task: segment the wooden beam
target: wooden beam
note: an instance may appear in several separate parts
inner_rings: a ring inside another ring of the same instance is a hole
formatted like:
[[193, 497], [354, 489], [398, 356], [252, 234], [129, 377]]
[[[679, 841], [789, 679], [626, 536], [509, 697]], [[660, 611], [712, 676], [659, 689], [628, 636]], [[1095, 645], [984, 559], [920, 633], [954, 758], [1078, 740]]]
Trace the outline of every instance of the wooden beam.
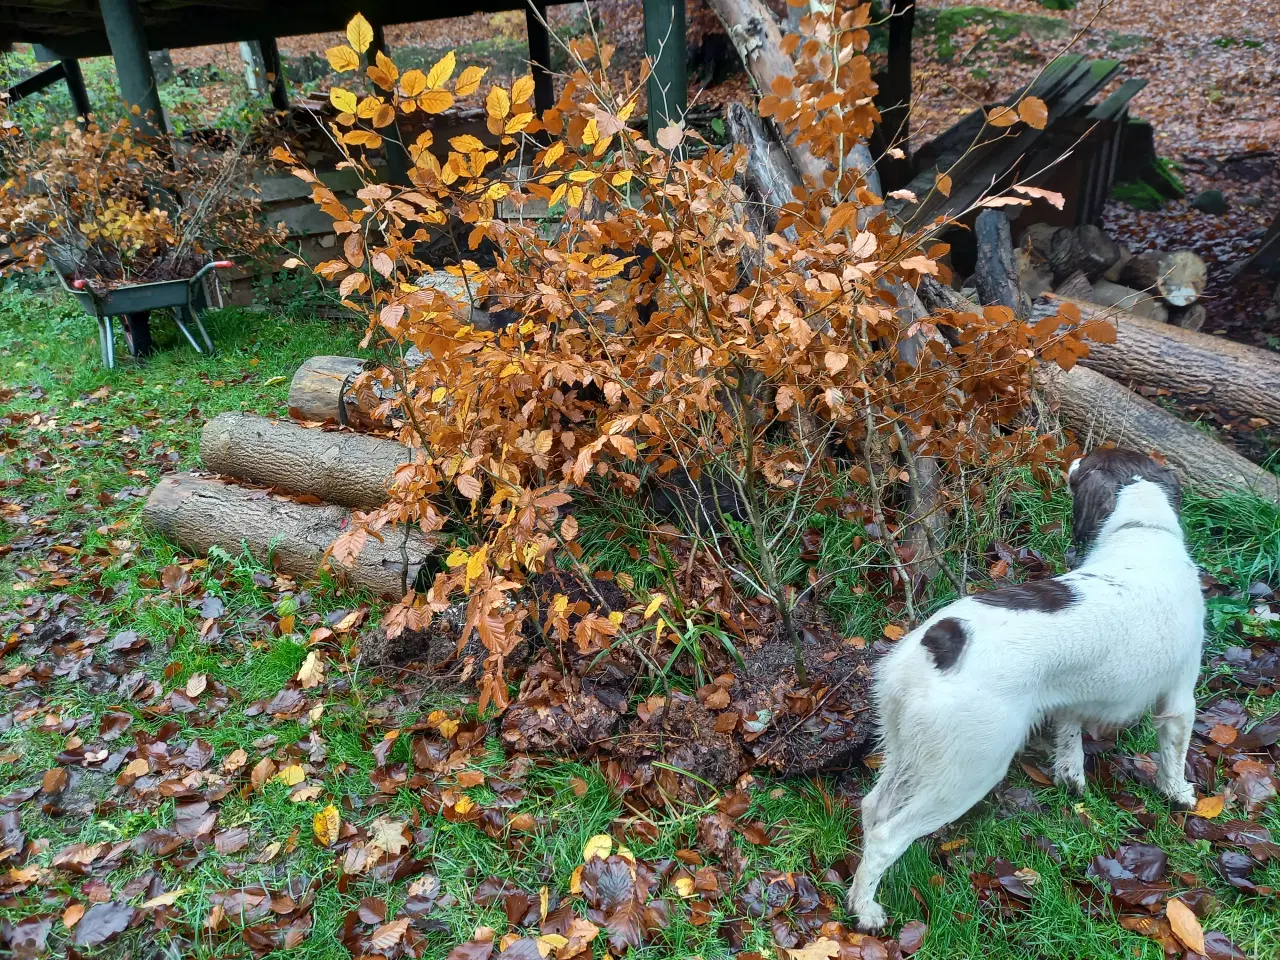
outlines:
[[[886, 69], [880, 76], [880, 89], [875, 99], [882, 118], [880, 131], [885, 147], [896, 146], [905, 151], [909, 130], [909, 115], [912, 91], [912, 42], [916, 0], [892, 0], [888, 28], [888, 57]], [[904, 186], [913, 176], [909, 159], [895, 159], [883, 153], [877, 167], [880, 172], [883, 190], [892, 190]]]
[[[398, 121], [394, 121], [383, 131], [383, 154], [387, 168], [387, 177], [390, 182], [401, 185], [409, 185], [408, 170], [411, 165], [406, 149], [403, 144]], [[377, 52], [390, 56], [386, 42], [382, 24], [376, 21], [371, 24], [373, 35], [373, 40], [366, 55], [371, 64]]]
[[535, 85], [534, 98], [535, 112], [540, 116], [555, 105], [553, 81], [550, 71], [551, 59], [550, 37], [547, 25], [547, 8], [544, 0], [530, 0], [525, 10], [530, 64]]
[[83, 126], [92, 110], [82, 72], [78, 60], [70, 59], [61, 62], [64, 72], [65, 79], [73, 105], [76, 111], [78, 122]]
[[683, 121], [687, 106], [686, 24], [684, 0], [643, 0], [646, 53], [652, 64], [652, 71], [648, 80], [648, 131], [650, 140], [656, 142], [657, 131], [668, 125]]
[[9, 101], [14, 102], [45, 89], [57, 82], [64, 79], [65, 75], [64, 66], [60, 63], [56, 63], [51, 66], [21, 81], [8, 89]]
[[282, 63], [275, 36], [264, 36], [258, 40], [261, 52], [272, 104], [275, 109], [283, 111], [289, 109], [288, 92]]
[[[147, 39], [137, 0], [99, 0], [102, 16], [115, 65], [122, 97], [129, 108], [131, 121], [138, 130], [152, 135], [166, 132], [165, 118], [149, 54]], [[133, 108], [137, 108], [139, 113], [132, 113]]]

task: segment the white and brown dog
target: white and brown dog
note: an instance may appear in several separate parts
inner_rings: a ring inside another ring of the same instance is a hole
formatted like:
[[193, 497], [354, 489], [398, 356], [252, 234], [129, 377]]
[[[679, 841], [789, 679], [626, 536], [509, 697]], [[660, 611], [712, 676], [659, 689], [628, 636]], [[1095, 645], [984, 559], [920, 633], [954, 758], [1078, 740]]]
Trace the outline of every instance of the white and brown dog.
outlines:
[[1184, 776], [1185, 759], [1195, 712], [1195, 691], [1202, 649], [1204, 610], [1197, 571], [1185, 547], [1179, 519], [1180, 489], [1173, 471], [1132, 450], [1097, 450], [1072, 464], [1073, 542], [1083, 562], [1068, 574], [960, 599], [943, 609], [902, 640], [877, 666], [875, 685], [884, 756], [878, 781], [862, 803], [864, 852], [846, 901], [865, 930], [884, 926], [887, 914], [874, 897], [882, 876], [913, 842], [960, 817], [997, 785], [1033, 730], [1043, 726], [1052, 730], [1057, 781], [1075, 791], [1085, 790], [1082, 725], [1120, 727], [1154, 709], [1159, 735], [1159, 790], [1176, 805], [1194, 805], [1195, 792]]

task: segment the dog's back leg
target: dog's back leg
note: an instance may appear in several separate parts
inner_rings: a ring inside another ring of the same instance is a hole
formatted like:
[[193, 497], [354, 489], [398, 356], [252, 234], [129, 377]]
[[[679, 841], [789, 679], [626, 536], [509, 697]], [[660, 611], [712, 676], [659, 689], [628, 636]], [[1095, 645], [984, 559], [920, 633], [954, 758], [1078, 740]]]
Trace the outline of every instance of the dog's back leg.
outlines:
[[[883, 874], [902, 856], [911, 843], [962, 816], [1002, 779], [1025, 734], [1026, 725], [984, 717], [980, 736], [966, 736], [964, 722], [933, 731], [923, 726], [916, 734], [922, 738], [934, 738], [930, 749], [919, 751], [899, 751], [892, 754], [892, 779], [884, 778], [864, 802], [864, 811], [872, 812], [873, 822], [864, 824], [863, 856], [845, 903], [857, 916], [861, 929], [879, 929], [888, 921], [884, 909], [874, 898]], [[939, 751], [949, 759], [945, 765], [934, 762]]]
[[1054, 779], [1059, 785], [1079, 795], [1084, 795], [1086, 787], [1081, 723], [1072, 719], [1055, 717], [1052, 721], [1053, 729]]
[[1195, 789], [1185, 778], [1186, 757], [1196, 712], [1193, 677], [1192, 682], [1180, 691], [1163, 697], [1157, 705], [1158, 714], [1155, 719], [1157, 725], [1159, 748], [1159, 769], [1157, 777], [1157, 789], [1177, 807], [1192, 808], [1196, 802]]

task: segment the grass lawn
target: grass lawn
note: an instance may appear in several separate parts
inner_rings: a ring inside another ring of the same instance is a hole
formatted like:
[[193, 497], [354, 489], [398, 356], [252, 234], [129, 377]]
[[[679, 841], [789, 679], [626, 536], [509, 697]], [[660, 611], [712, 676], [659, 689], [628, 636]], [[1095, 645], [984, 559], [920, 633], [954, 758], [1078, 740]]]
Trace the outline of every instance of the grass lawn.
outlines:
[[[605, 833], [626, 844], [668, 907], [636, 958], [788, 957], [774, 937], [795, 945], [816, 938], [823, 918], [847, 922], [837, 878], [857, 850], [857, 800], [874, 775], [749, 784], [744, 819], [761, 821], [767, 843], [737, 835], [713, 852], [702, 828], [717, 799], [640, 812], [628, 808], [595, 766], [543, 758], [513, 762], [466, 706], [420, 677], [379, 674], [358, 659], [357, 637], [376, 627], [377, 609], [327, 583], [295, 584], [242, 556], [186, 557], [140, 530], [136, 517], [147, 490], [164, 472], [195, 467], [201, 425], [221, 410], [282, 413], [292, 372], [309, 355], [353, 353], [361, 331], [297, 314], [225, 310], [209, 316], [218, 355], [199, 358], [156, 322], [163, 349], [147, 364], [99, 367], [92, 321], [55, 295], [10, 288], [0, 295], [0, 773], [0, 943], [28, 934], [52, 955], [167, 957], [281, 956], [317, 960], [351, 956], [343, 937], [372, 955], [444, 957], [486, 925], [500, 938], [525, 918], [523, 893], [536, 920], [562, 900], [583, 916], [583, 899], [571, 892], [586, 842]], [[918, 919], [930, 928], [916, 956], [927, 958], [1161, 958], [1166, 950], [1130, 918], [1124, 925], [1088, 870], [1095, 858], [1136, 842], [1164, 848], [1172, 893], [1207, 887], [1195, 900], [1205, 930], [1222, 931], [1249, 957], [1265, 960], [1280, 950], [1280, 859], [1255, 835], [1251, 851], [1220, 839], [1188, 839], [1184, 823], [1143, 781], [1143, 756], [1154, 750], [1154, 731], [1146, 723], [1099, 748], [1089, 794], [1079, 801], [1015, 765], [1004, 788], [942, 836], [914, 845], [881, 889], [895, 926]], [[1275, 651], [1280, 622], [1246, 594], [1255, 583], [1280, 586], [1280, 511], [1246, 497], [1209, 502], [1191, 494], [1185, 509], [1196, 558], [1222, 585], [1213, 592], [1201, 706], [1229, 698], [1243, 708], [1231, 731], [1280, 712], [1270, 685], [1247, 685], [1236, 650]], [[969, 532], [969, 561], [981, 572], [989, 540], [1036, 549], [1060, 566], [1068, 504], [1012, 481]], [[1228, 804], [1214, 824], [1248, 813], [1227, 747], [1197, 736], [1214, 792]], [[884, 614], [846, 579], [832, 606], [849, 628], [879, 636]], [[822, 903], [790, 895], [759, 911], [760, 895], [801, 875], [816, 883]], [[1280, 806], [1264, 796], [1250, 813], [1257, 825], [1280, 833]], [[312, 686], [294, 682], [313, 649], [325, 651], [325, 674]], [[1232, 852], [1251, 861], [1246, 876], [1222, 858]], [[840, 956], [887, 957], [879, 943]], [[605, 956], [604, 931], [581, 955]], [[332, 807], [341, 826], [325, 837], [325, 811]], [[1250, 755], [1274, 765], [1265, 745]]]

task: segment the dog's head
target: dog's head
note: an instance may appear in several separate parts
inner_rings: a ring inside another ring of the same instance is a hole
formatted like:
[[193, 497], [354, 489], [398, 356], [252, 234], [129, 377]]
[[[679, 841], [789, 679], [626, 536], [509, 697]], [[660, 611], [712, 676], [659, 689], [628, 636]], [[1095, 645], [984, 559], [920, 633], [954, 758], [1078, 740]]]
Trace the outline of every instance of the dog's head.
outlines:
[[1068, 566], [1074, 566], [1082, 559], [1104, 524], [1116, 508], [1120, 491], [1126, 486], [1140, 480], [1150, 481], [1161, 488], [1175, 516], [1179, 514], [1181, 506], [1181, 491], [1179, 482], [1173, 470], [1138, 452], [1116, 448], [1095, 450], [1072, 463], [1069, 469], [1069, 485], [1073, 498], [1073, 516], [1072, 545], [1067, 554]]

